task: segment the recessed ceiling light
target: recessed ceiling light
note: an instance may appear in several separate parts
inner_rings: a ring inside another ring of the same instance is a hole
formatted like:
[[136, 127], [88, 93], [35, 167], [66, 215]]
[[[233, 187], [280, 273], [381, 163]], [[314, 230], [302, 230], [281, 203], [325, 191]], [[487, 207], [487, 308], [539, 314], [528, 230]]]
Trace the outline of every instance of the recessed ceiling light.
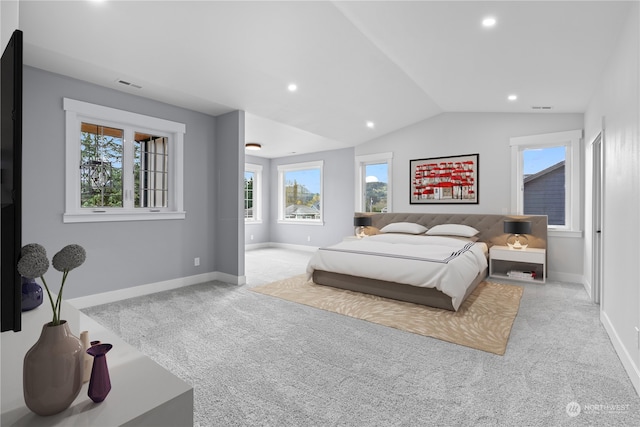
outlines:
[[508, 100], [510, 101], [514, 101], [518, 99], [517, 95], [513, 94], [512, 94], [508, 96]]
[[495, 26], [496, 22], [497, 22], [495, 18], [491, 17], [487, 17], [483, 19], [482, 24], [483, 26], [488, 28], [491, 27]]
[[366, 124], [367, 127], [372, 129], [373, 128], [375, 127], [375, 123], [371, 121], [367, 121]]
[[257, 143], [254, 143], [250, 142], [245, 144], [245, 149], [247, 150], [251, 150], [256, 151], [261, 149], [261, 144]]
[[297, 85], [294, 83], [292, 83], [287, 86], [289, 87], [287, 87], [290, 92], [295, 92], [297, 89]]

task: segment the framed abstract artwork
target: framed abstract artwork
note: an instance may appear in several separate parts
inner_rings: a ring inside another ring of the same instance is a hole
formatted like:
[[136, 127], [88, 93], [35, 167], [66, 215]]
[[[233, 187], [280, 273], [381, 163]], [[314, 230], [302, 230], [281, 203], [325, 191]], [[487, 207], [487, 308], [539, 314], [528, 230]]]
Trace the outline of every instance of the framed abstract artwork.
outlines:
[[465, 155], [410, 160], [410, 204], [478, 204], [479, 200], [478, 190], [479, 186], [479, 154], [469, 154]]

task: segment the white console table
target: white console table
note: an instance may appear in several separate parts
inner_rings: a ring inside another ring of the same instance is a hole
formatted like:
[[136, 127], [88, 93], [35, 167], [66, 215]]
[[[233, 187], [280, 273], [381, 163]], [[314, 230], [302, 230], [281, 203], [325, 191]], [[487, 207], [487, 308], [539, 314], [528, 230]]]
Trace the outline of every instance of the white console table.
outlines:
[[22, 313], [22, 331], [17, 333], [9, 331], [1, 334], [1, 422], [2, 427], [17, 426], [168, 426], [175, 427], [193, 425], [193, 388], [172, 374], [87, 316], [64, 301], [61, 316], [67, 320], [72, 332], [79, 337], [80, 331], [88, 330], [90, 339], [113, 344], [113, 349], [106, 354], [112, 388], [106, 399], [100, 403], [94, 403], [87, 395], [88, 382], [84, 384], [77, 398], [65, 411], [52, 416], [42, 417], [31, 412], [24, 404], [22, 381], [23, 359], [27, 351], [38, 340], [43, 325], [51, 320], [51, 309], [46, 299], [41, 306], [31, 311]]

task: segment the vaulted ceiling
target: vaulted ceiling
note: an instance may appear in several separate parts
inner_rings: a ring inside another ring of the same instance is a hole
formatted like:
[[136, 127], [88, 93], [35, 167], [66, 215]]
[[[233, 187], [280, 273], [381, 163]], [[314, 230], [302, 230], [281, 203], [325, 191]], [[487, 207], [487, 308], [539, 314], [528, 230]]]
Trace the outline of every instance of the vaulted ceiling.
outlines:
[[[238, 109], [247, 111], [246, 140], [262, 143], [261, 157], [273, 157], [353, 146], [444, 112], [584, 112], [614, 46], [631, 2], [599, 1], [354, 1], [350, 2], [314, 1], [41, 1], [19, 0], [19, 28], [24, 31], [25, 64], [111, 88], [215, 115]], [[488, 28], [481, 24], [486, 17], [494, 17], [497, 24]], [[298, 85], [295, 92], [287, 90], [290, 83]], [[506, 98], [513, 94], [518, 98], [512, 102]]]

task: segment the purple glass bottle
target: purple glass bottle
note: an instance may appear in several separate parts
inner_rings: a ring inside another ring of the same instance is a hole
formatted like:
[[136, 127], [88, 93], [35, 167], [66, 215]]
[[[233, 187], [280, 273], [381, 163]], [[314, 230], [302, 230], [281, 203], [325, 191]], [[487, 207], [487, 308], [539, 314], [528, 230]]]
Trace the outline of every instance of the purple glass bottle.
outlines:
[[96, 403], [103, 401], [111, 390], [111, 384], [106, 359], [106, 353], [112, 348], [112, 344], [96, 344], [87, 349], [87, 353], [94, 357], [91, 375], [88, 390], [88, 396]]
[[22, 311], [28, 311], [33, 309], [41, 305], [43, 301], [43, 291], [41, 286], [34, 279], [22, 277], [21, 279], [22, 291]]

